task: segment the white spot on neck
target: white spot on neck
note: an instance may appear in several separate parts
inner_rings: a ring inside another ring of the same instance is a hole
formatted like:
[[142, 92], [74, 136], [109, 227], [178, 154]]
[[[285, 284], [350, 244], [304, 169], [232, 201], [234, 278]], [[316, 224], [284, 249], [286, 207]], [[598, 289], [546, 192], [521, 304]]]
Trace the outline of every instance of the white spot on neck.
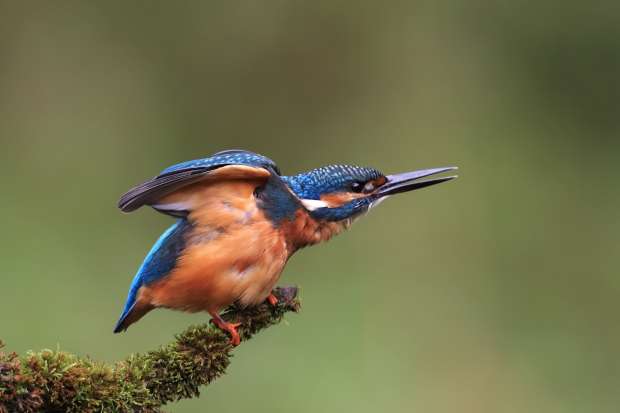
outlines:
[[301, 199], [301, 202], [304, 207], [309, 211], [313, 211], [320, 208], [328, 207], [328, 205], [326, 202], [319, 200], [305, 199]]

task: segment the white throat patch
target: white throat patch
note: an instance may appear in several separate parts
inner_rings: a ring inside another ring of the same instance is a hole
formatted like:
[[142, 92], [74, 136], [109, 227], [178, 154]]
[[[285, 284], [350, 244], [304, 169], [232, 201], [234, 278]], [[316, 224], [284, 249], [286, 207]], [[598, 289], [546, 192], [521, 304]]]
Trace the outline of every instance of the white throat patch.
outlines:
[[326, 202], [319, 200], [305, 199], [301, 199], [301, 202], [304, 207], [309, 211], [313, 211], [320, 208], [324, 208], [329, 206]]

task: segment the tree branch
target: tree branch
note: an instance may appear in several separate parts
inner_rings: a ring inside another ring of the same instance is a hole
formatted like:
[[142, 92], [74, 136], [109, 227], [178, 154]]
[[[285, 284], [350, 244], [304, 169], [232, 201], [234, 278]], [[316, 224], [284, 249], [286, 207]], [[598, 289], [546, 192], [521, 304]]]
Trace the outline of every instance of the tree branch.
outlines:
[[[174, 342], [144, 354], [135, 354], [113, 365], [96, 362], [90, 359], [59, 351], [44, 350], [39, 352], [30, 352], [21, 357], [14, 353], [0, 353], [0, 413], [69, 412], [132, 412], [150, 413], [161, 412], [161, 406], [171, 401], [199, 396], [200, 386], [208, 384], [223, 374], [228, 366], [233, 348], [229, 343], [229, 336], [213, 326], [206, 324], [191, 327], [175, 337]], [[243, 342], [259, 331], [281, 321], [285, 313], [290, 311], [297, 312], [300, 306], [296, 287], [280, 287], [273, 291], [279, 301], [275, 307], [265, 303], [253, 308], [242, 309], [236, 306], [230, 307], [223, 315], [224, 320], [242, 323], [238, 330]], [[4, 347], [0, 341], [0, 350]]]

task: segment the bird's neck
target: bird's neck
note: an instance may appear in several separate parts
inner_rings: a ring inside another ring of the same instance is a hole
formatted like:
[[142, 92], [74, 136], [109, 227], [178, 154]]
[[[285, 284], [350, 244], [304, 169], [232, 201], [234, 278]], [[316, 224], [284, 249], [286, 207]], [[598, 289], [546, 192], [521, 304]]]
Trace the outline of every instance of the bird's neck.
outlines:
[[257, 189], [257, 207], [263, 211], [266, 216], [285, 238], [291, 254], [301, 248], [328, 240], [349, 227], [352, 221], [348, 219], [334, 221], [318, 219], [312, 216], [293, 193], [289, 183], [278, 177], [271, 177], [265, 185]]
[[334, 236], [349, 228], [351, 224], [351, 220], [333, 221], [321, 221], [313, 218], [305, 209], [301, 208], [296, 211], [294, 220], [288, 220], [281, 223], [281, 230], [289, 246], [289, 250], [291, 254], [301, 248], [329, 240]]

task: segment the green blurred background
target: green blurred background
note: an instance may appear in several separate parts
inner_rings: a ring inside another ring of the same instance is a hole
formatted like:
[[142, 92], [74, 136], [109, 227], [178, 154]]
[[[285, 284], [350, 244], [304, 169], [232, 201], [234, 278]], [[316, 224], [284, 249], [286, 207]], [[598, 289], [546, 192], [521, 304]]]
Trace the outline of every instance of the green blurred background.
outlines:
[[281, 1], [88, 2], [0, 2], [0, 182], [2, 190], [0, 248], [0, 336], [14, 351], [57, 347], [109, 361], [165, 343], [189, 324], [204, 321], [208, 317], [156, 310], [122, 336], [111, 333], [134, 273], [149, 247], [171, 220], [146, 208], [128, 217], [114, 207], [120, 194], [168, 165], [228, 148], [244, 148], [271, 156], [287, 174], [335, 162], [375, 166], [387, 173], [454, 164], [461, 167], [458, 181], [392, 199], [330, 243], [302, 251], [290, 261], [281, 282], [301, 285], [304, 310], [238, 348], [228, 374], [203, 391], [201, 398], [167, 407], [173, 412], [235, 412], [247, 409], [262, 412], [616, 412], [620, 403], [620, 192], [617, 184], [620, 158], [620, 7], [618, 2], [436, 1], [375, 2]]

